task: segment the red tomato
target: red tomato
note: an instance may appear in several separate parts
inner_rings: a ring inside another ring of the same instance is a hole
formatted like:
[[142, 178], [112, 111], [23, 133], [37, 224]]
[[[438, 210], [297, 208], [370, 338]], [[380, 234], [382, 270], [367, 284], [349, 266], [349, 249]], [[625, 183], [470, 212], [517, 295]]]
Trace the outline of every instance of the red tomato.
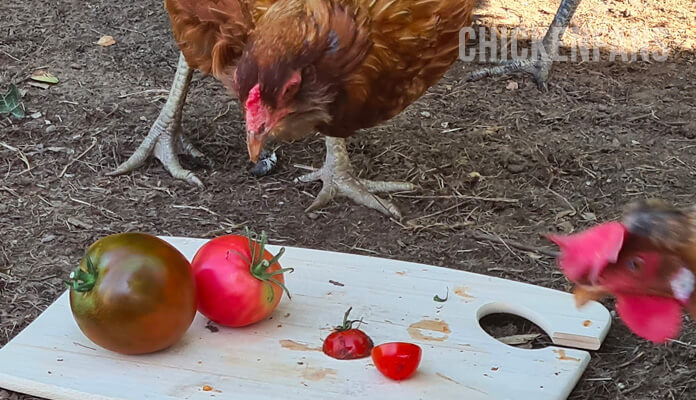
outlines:
[[339, 326], [324, 340], [323, 347], [323, 352], [329, 356], [338, 359], [354, 359], [363, 358], [369, 356], [370, 352], [373, 347], [373, 342], [371, 338], [361, 330], [352, 328], [352, 324], [356, 322], [362, 322], [362, 320], [348, 320], [348, 316], [352, 308], [349, 308], [344, 316], [343, 324]]
[[262, 231], [260, 243], [256, 242], [247, 230], [247, 236], [235, 235], [220, 236], [209, 241], [198, 250], [191, 263], [197, 287], [198, 310], [212, 321], [228, 327], [238, 327], [250, 325], [268, 317], [278, 305], [284, 291], [290, 296], [284, 284], [283, 272], [293, 271], [291, 267], [283, 269], [277, 261], [283, 253], [284, 249], [274, 256], [264, 248], [266, 243], [266, 235]]
[[396, 380], [403, 380], [409, 378], [416, 370], [421, 360], [422, 350], [418, 345], [404, 342], [392, 342], [379, 345], [373, 348], [371, 353], [373, 361], [376, 367], [382, 374], [391, 379]]

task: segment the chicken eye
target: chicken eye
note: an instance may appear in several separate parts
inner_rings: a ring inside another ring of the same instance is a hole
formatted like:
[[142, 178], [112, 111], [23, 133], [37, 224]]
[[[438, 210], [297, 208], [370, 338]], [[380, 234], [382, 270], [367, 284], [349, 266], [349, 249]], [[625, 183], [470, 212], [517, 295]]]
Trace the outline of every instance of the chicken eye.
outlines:
[[639, 257], [634, 258], [630, 259], [626, 262], [626, 266], [629, 270], [634, 271], [638, 271], [642, 265], [643, 263], [643, 259]]

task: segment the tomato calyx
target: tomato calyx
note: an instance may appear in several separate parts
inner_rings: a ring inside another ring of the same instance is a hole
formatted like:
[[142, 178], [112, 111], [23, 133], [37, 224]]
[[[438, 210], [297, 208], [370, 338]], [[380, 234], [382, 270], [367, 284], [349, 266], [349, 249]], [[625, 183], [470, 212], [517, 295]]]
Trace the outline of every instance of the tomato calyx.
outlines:
[[[267, 272], [268, 268], [276, 264], [285, 251], [285, 247], [281, 248], [277, 254], [273, 256], [271, 260], [264, 259], [265, 247], [267, 243], [267, 236], [264, 230], [261, 232], [261, 236], [258, 242], [255, 239], [255, 235], [245, 226], [245, 231], [248, 239], [251, 257], [251, 260], [245, 255], [233, 250], [228, 251], [228, 257], [230, 252], [236, 253], [249, 262], [250, 266], [250, 273], [256, 278], [268, 284], [272, 283], [278, 285], [287, 294], [289, 299], [291, 299], [290, 293], [286, 286], [281, 282], [273, 277], [287, 272], [293, 272], [295, 268], [284, 268], [271, 272]], [[273, 293], [271, 290], [271, 296], [269, 301], [273, 301]], [[257, 244], [259, 248], [257, 252]]]
[[89, 256], [85, 256], [85, 262], [87, 269], [86, 271], [79, 267], [70, 272], [69, 278], [70, 279], [64, 282], [73, 290], [80, 292], [89, 292], [95, 285], [98, 275], [98, 271]]
[[345, 331], [352, 329], [353, 329], [352, 324], [356, 323], [360, 324], [358, 326], [364, 322], [362, 318], [358, 320], [348, 320], [348, 317], [353, 307], [349, 307], [349, 308], [344, 315], [344, 317], [342, 325], [338, 326], [337, 326], [333, 329], [338, 332]]

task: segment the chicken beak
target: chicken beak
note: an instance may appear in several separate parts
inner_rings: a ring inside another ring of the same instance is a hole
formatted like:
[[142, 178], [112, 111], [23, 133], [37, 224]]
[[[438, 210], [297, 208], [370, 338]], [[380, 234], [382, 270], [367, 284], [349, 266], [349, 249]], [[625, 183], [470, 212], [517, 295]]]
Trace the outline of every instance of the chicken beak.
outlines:
[[578, 286], [574, 289], [573, 294], [575, 301], [576, 306], [578, 309], [582, 307], [591, 301], [595, 301], [600, 299], [607, 294], [601, 287]]
[[249, 156], [252, 162], [256, 163], [257, 162], [262, 151], [267, 137], [267, 133], [260, 133], [249, 131], [247, 134], [247, 144]]

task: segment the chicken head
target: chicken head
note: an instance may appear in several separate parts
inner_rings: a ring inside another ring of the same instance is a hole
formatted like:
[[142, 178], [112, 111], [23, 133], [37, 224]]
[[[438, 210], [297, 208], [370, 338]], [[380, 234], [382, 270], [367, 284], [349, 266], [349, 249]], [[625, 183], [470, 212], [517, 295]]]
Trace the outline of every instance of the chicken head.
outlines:
[[558, 262], [566, 277], [576, 285], [574, 292], [577, 306], [581, 307], [590, 300], [597, 300], [605, 296], [616, 297], [616, 309], [621, 319], [636, 334], [653, 342], [662, 343], [678, 335], [681, 325], [682, 307], [695, 316], [696, 298], [693, 294], [696, 278], [680, 256], [641, 248], [638, 244], [644, 240], [629, 232], [623, 224], [616, 222], [609, 222], [572, 235], [550, 235], [549, 239], [558, 244], [561, 250]]

